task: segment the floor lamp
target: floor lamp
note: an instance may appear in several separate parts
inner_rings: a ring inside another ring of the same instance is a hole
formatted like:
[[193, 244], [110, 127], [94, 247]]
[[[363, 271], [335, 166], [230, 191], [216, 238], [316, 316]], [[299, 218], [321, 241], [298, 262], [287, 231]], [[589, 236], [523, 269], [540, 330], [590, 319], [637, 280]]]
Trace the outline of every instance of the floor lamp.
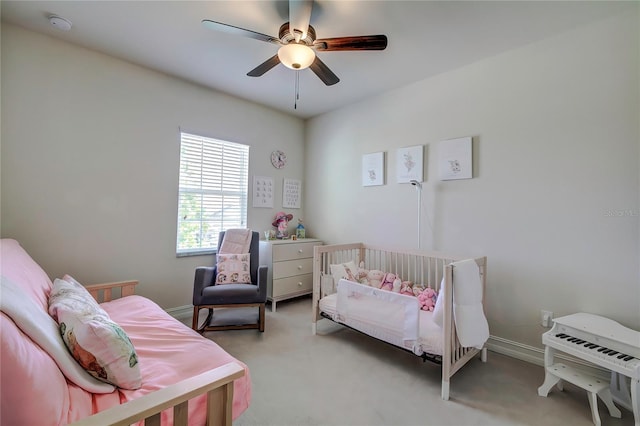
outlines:
[[411, 180], [410, 183], [416, 188], [418, 195], [417, 217], [418, 219], [418, 248], [421, 249], [421, 196], [422, 184], [416, 180]]

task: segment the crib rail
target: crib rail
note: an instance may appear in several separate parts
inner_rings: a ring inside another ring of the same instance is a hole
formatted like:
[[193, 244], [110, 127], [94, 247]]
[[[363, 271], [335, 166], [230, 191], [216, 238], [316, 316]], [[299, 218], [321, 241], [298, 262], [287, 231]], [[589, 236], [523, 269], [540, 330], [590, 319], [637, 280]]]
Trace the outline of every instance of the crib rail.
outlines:
[[[368, 245], [361, 243], [348, 244], [316, 246], [314, 250], [312, 327], [315, 335], [317, 320], [321, 318], [319, 308], [319, 302], [322, 297], [336, 292], [335, 283], [331, 276], [330, 265], [353, 261], [358, 267], [362, 261], [364, 269], [377, 269], [395, 274], [405, 281], [409, 281], [434, 289], [437, 293], [444, 286], [440, 297], [444, 297], [444, 309], [442, 371], [442, 398], [447, 400], [449, 396], [449, 380], [463, 365], [480, 352], [480, 349], [463, 347], [458, 340], [453, 315], [453, 292], [452, 288], [453, 272], [452, 262], [469, 259], [465, 256], [444, 254], [439, 252], [427, 251], [396, 250], [385, 247]], [[486, 287], [486, 257], [479, 257], [474, 259], [479, 266], [484, 296]], [[482, 360], [486, 361], [486, 349], [482, 349]]]

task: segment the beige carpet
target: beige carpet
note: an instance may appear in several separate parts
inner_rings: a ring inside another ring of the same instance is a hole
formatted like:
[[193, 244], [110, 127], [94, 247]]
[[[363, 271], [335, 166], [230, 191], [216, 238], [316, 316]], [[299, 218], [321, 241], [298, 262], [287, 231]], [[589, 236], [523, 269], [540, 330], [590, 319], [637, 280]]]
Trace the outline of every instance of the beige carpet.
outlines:
[[[267, 307], [265, 333], [252, 330], [209, 332], [204, 334], [249, 366], [253, 387], [252, 405], [236, 420], [235, 425], [398, 425], [593, 425], [586, 392], [567, 383], [562, 393], [554, 389], [547, 398], [537, 396], [537, 389], [545, 378], [541, 367], [489, 351], [488, 363], [482, 363], [478, 358], [470, 362], [451, 379], [450, 401], [440, 399], [440, 367], [401, 350], [325, 320], [318, 322], [318, 335], [311, 335], [311, 298], [305, 297], [278, 304], [275, 314]], [[633, 414], [622, 408], [622, 419], [611, 418], [601, 402], [599, 408], [602, 425], [633, 425]]]

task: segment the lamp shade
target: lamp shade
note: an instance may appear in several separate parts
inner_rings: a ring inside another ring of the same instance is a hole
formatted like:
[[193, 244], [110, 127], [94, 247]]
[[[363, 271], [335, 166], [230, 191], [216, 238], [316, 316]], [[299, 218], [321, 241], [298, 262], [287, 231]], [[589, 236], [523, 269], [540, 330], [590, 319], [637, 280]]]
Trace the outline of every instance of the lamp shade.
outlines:
[[290, 69], [299, 70], [306, 69], [312, 64], [315, 59], [315, 52], [309, 47], [302, 44], [291, 43], [281, 47], [278, 51], [278, 57], [281, 63]]

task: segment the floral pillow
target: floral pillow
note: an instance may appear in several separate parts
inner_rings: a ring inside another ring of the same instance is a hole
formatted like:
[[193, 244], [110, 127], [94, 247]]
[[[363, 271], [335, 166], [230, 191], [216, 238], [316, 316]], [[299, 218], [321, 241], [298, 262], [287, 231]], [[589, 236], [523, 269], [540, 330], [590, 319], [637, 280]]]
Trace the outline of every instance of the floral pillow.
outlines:
[[250, 253], [240, 254], [221, 254], [219, 253], [216, 255], [217, 259], [217, 274], [215, 284], [228, 284], [251, 283], [250, 268]]
[[49, 314], [59, 323], [59, 330], [64, 342], [76, 361], [90, 374], [98, 379], [125, 389], [138, 389], [142, 383], [141, 374], [135, 349], [129, 338], [119, 325], [112, 321], [108, 315], [98, 304], [85, 287], [66, 274], [64, 279], [55, 279], [49, 300]]

